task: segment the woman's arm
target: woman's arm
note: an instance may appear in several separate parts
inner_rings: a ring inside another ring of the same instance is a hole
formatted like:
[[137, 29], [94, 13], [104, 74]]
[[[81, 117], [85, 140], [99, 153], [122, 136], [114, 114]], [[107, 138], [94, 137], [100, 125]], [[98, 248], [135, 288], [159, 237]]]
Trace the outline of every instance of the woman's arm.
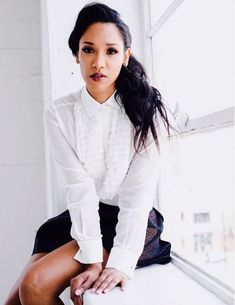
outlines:
[[160, 157], [155, 144], [153, 142], [146, 150], [139, 155], [135, 154], [131, 163], [128, 173], [123, 182], [119, 196], [119, 203], [118, 203], [120, 210], [118, 216], [118, 222], [116, 228], [116, 235], [114, 239], [114, 244], [109, 256], [106, 266], [118, 269], [124, 273], [130, 278], [134, 278], [134, 272], [138, 259], [143, 251], [147, 227], [149, 213], [152, 208], [156, 191], [157, 182], [160, 170]]
[[[116, 228], [116, 234], [113, 247], [109, 256], [106, 266], [115, 268], [123, 272], [130, 278], [134, 278], [134, 270], [138, 260], [143, 250], [146, 234], [149, 213], [153, 206], [154, 201], [157, 189], [158, 180], [160, 175], [165, 148], [170, 144], [170, 139], [165, 128], [162, 119], [157, 127], [160, 146], [160, 154], [155, 143], [151, 135], [148, 139], [148, 142], [145, 149], [143, 149], [139, 154], [135, 153], [126, 176], [123, 182], [119, 195], [119, 203], [118, 203], [120, 210], [118, 216], [118, 222]], [[175, 126], [173, 116], [169, 113], [168, 118], [171, 120], [172, 126]]]
[[74, 149], [61, 129], [57, 118], [55, 110], [53, 105], [49, 105], [44, 112], [44, 123], [52, 154], [62, 175], [63, 181], [63, 186], [66, 190], [66, 197], [68, 210], [69, 210], [72, 222], [71, 235], [77, 242], [80, 248], [74, 257], [77, 260], [82, 263], [87, 264], [95, 263], [103, 261], [103, 249], [102, 244], [98, 210], [99, 206], [99, 199], [96, 193], [95, 185], [93, 180], [80, 161]]

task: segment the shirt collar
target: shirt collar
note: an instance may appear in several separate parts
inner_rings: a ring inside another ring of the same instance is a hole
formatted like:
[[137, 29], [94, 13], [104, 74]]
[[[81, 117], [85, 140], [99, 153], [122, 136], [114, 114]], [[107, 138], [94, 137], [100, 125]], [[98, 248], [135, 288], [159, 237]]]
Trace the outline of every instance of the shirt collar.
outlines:
[[118, 103], [115, 99], [114, 94], [115, 96], [116, 89], [114, 92], [106, 101], [102, 104], [96, 101], [88, 92], [86, 86], [82, 86], [84, 87], [81, 90], [81, 99], [83, 104], [86, 109], [88, 114], [91, 115], [95, 115], [97, 111], [101, 108], [114, 107], [112, 108], [120, 109], [120, 105]]

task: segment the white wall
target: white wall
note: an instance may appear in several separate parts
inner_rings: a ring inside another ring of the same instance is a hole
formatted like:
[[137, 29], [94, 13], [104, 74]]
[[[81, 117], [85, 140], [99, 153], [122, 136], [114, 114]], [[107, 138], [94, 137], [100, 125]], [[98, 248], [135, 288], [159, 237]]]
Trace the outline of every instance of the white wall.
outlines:
[[0, 243], [1, 247], [0, 256], [1, 283], [0, 290], [0, 303], [2, 304], [8, 292], [31, 254], [36, 229], [46, 218], [46, 190], [44, 156], [44, 142], [42, 118], [43, 105], [42, 98], [41, 57], [40, 22], [40, 4], [38, 0], [0, 0], [0, 103], [1, 107], [0, 116], [0, 137], [1, 141], [0, 158], [0, 196], [1, 200], [0, 209]]

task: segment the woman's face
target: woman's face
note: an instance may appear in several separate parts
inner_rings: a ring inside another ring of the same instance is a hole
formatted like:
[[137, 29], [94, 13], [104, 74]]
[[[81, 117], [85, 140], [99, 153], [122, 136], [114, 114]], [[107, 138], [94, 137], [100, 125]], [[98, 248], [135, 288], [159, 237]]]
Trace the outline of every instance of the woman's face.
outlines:
[[124, 43], [120, 32], [114, 23], [103, 23], [99, 22], [91, 25], [82, 36], [79, 43], [79, 50], [77, 54], [77, 58], [80, 63], [81, 74], [86, 84], [88, 90], [92, 95], [95, 98], [102, 95], [106, 100], [115, 91], [115, 82], [121, 70], [122, 64], [127, 64], [130, 54], [130, 49], [124, 50]]

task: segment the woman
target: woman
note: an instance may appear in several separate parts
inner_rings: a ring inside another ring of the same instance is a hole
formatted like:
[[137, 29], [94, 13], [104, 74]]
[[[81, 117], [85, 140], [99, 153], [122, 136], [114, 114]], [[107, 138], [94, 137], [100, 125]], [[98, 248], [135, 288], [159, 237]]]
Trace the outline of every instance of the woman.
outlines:
[[67, 210], [43, 224], [38, 230], [31, 259], [9, 296], [5, 304], [17, 305], [64, 304], [59, 297], [66, 287], [71, 286], [71, 298], [75, 304], [81, 304], [83, 293], [90, 288], [96, 293], [108, 292], [119, 284], [123, 290], [127, 279], [134, 279], [134, 269], [155, 263], [163, 264], [170, 262], [170, 243], [161, 240], [160, 235], [163, 228], [163, 216], [153, 207], [160, 167], [160, 146], [170, 129], [167, 113], [159, 92], [148, 84], [145, 72], [141, 64], [136, 60], [131, 51], [131, 37], [128, 26], [120, 19], [119, 13], [103, 4], [93, 3], [86, 6], [81, 10], [69, 39], [69, 46], [79, 66], [86, 85], [79, 91], [70, 94], [53, 102], [45, 111], [45, 125], [52, 153], [63, 178], [63, 186], [66, 190]]

